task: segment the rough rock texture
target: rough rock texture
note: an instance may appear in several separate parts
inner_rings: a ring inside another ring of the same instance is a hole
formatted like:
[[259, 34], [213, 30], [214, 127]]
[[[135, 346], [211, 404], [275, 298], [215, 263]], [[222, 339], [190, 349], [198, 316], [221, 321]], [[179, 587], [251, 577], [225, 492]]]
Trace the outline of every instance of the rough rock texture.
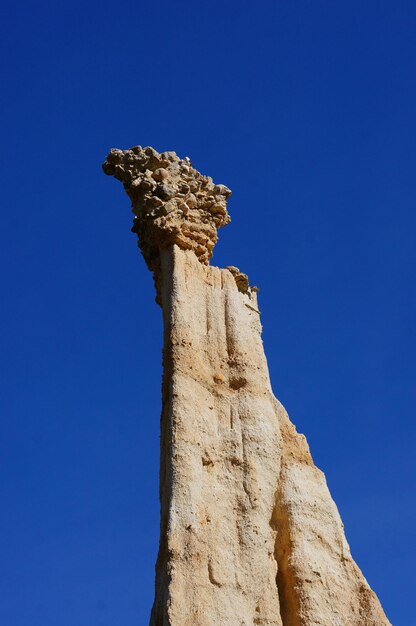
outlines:
[[159, 153], [150, 147], [137, 146], [125, 151], [115, 149], [111, 150], [103, 167], [106, 174], [113, 175], [122, 182], [132, 202], [132, 209], [135, 216], [132, 230], [138, 234], [139, 245], [149, 269], [154, 273], [158, 301], [160, 304], [160, 250], [174, 243], [184, 250], [192, 250], [202, 263], [207, 264], [212, 255], [212, 251], [217, 241], [217, 229], [230, 221], [226, 206], [226, 199], [231, 195], [231, 191], [223, 185], [214, 185], [211, 177], [204, 176], [192, 168], [189, 158], [179, 159], [174, 152]]
[[229, 222], [225, 202], [231, 191], [194, 171], [188, 159], [180, 160], [173, 152], [158, 154], [154, 149], [137, 147], [126, 151], [112, 150], [103, 168], [122, 181], [131, 199], [136, 217], [133, 229], [139, 236], [139, 244], [155, 280], [164, 320], [164, 375], [162, 391], [160, 496], [161, 506], [161, 536], [156, 571], [156, 594], [150, 622], [151, 626], [383, 626], [389, 623], [378, 601], [351, 556], [337, 508], [330, 496], [323, 473], [314, 465], [305, 437], [297, 433], [280, 403], [273, 397], [262, 342], [256, 289], [249, 286], [247, 276], [234, 267], [220, 269], [208, 265], [219, 227]]

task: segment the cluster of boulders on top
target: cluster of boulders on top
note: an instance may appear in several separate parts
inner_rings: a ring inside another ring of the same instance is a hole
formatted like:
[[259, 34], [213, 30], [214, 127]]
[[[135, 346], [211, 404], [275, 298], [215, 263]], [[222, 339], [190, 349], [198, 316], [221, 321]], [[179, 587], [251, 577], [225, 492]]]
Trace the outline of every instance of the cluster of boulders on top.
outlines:
[[103, 165], [104, 172], [115, 177], [122, 182], [132, 202], [132, 209], [135, 216], [132, 230], [138, 234], [140, 247], [150, 269], [155, 272], [160, 261], [160, 248], [173, 243], [184, 249], [192, 249], [202, 263], [208, 263], [217, 240], [217, 229], [229, 223], [230, 219], [226, 206], [227, 199], [232, 193], [225, 185], [214, 185], [212, 178], [201, 174], [193, 168], [188, 157], [181, 159], [173, 152], [158, 152], [150, 147], [136, 146], [127, 150], [112, 149]]

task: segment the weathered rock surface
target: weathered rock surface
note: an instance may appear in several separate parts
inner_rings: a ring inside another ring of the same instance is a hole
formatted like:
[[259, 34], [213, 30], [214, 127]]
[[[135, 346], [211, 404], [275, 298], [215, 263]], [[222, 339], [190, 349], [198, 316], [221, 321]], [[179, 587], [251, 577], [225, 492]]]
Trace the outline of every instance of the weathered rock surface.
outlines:
[[217, 228], [230, 222], [225, 203], [231, 191], [194, 171], [188, 159], [181, 160], [172, 152], [158, 154], [154, 149], [137, 147], [127, 151], [111, 150], [103, 169], [122, 181], [131, 199], [136, 217], [133, 230], [138, 233], [139, 243], [149, 268], [154, 272], [158, 302], [162, 305], [164, 322], [164, 375], [162, 391], [160, 497], [161, 505], [161, 536], [156, 571], [156, 594], [150, 622], [151, 626], [385, 626], [389, 623], [377, 599], [351, 556], [340, 518], [321, 471], [314, 466], [305, 437], [297, 433], [281, 404], [273, 397], [262, 342], [256, 289], [249, 286], [248, 278], [235, 267], [221, 269], [207, 265], [217, 238]]
[[212, 251], [218, 239], [217, 229], [231, 221], [226, 208], [226, 199], [231, 195], [231, 191], [223, 185], [214, 185], [211, 177], [204, 176], [192, 168], [189, 158], [179, 159], [174, 152], [159, 153], [151, 147], [144, 148], [137, 146], [125, 151], [115, 149], [111, 150], [103, 167], [106, 174], [113, 175], [122, 182], [132, 202], [132, 209], [135, 216], [132, 230], [138, 234], [140, 248], [147, 264], [154, 275], [158, 302], [160, 303], [160, 250], [174, 244], [185, 250], [192, 250], [202, 264], [207, 264], [212, 255]]

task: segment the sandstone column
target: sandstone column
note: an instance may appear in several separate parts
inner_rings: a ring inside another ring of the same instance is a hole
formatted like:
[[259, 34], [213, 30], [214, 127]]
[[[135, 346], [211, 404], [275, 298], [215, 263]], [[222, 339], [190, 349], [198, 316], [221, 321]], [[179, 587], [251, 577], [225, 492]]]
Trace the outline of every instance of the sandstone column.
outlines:
[[140, 248], [155, 281], [157, 302], [162, 306], [164, 323], [164, 373], [162, 391], [160, 490], [161, 515], [160, 547], [156, 568], [156, 591], [150, 626], [385, 626], [389, 624], [377, 599], [350, 554], [337, 508], [329, 493], [323, 473], [315, 467], [304, 436], [297, 433], [281, 404], [273, 396], [263, 349], [256, 288], [250, 286], [247, 277], [234, 267], [222, 269], [208, 265], [219, 229], [231, 221], [225, 205], [231, 190], [194, 170], [188, 158], [180, 159], [174, 152], [157, 153], [154, 149], [137, 146], [129, 150], [111, 150], [104, 165], [104, 172], [121, 180], [130, 198], [135, 216], [133, 229], [138, 235]]

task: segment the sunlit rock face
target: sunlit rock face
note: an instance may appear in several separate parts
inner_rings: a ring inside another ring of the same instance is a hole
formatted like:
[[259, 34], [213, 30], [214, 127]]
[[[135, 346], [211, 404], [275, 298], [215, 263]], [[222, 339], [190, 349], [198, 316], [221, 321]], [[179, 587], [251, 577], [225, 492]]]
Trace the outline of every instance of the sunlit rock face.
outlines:
[[330, 495], [323, 473], [314, 465], [305, 437], [297, 432], [280, 403], [273, 396], [262, 341], [256, 288], [250, 287], [247, 276], [232, 266], [222, 269], [208, 265], [219, 228], [230, 221], [225, 204], [231, 190], [198, 173], [187, 158], [181, 160], [174, 153], [139, 147], [111, 151], [103, 167], [105, 172], [121, 180], [130, 198], [135, 216], [133, 228], [146, 261], [155, 277], [158, 302], [162, 305], [164, 324], [164, 373], [162, 391], [160, 491], [161, 508], [160, 548], [156, 568], [156, 593], [150, 621], [151, 626], [387, 626], [389, 622], [376, 597], [351, 556], [337, 508]]

